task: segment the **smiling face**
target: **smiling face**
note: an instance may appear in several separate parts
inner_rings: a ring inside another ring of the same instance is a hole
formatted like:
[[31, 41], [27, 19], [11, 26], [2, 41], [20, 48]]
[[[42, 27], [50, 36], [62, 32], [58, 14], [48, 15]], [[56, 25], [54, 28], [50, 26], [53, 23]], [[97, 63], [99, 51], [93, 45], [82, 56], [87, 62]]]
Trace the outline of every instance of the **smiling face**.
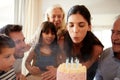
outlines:
[[49, 13], [48, 14], [48, 20], [51, 22], [53, 22], [56, 28], [57, 29], [58, 29], [62, 26], [62, 22], [64, 18], [64, 14], [60, 8], [55, 8]]
[[120, 53], [120, 18], [116, 20], [113, 26], [111, 38], [113, 51], [119, 53]]
[[11, 69], [13, 66], [15, 60], [14, 56], [15, 50], [15, 48], [4, 48], [1, 50], [0, 57], [0, 71], [5, 71], [5, 72]]
[[88, 23], [84, 18], [83, 16], [77, 13], [78, 14], [73, 14], [69, 16], [67, 25], [67, 29], [71, 38], [74, 43], [81, 43], [82, 41], [85, 37], [87, 33], [88, 30], [89, 32], [91, 28], [89, 24], [88, 26]]
[[25, 47], [26, 46], [24, 40], [25, 39], [22, 32], [12, 32], [9, 34], [10, 38], [12, 38], [15, 43], [15, 58], [23, 58], [24, 57]]
[[54, 33], [50, 30], [47, 32], [43, 32], [42, 34], [42, 38], [43, 44], [48, 45], [49, 45], [54, 41], [55, 37], [55, 33]]

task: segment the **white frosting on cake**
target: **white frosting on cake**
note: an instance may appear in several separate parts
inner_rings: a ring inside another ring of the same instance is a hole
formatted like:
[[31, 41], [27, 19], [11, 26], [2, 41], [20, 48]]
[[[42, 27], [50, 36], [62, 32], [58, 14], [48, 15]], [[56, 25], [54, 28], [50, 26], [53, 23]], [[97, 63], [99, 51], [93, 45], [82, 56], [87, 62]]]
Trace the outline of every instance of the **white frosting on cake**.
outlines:
[[86, 67], [81, 64], [77, 62], [73, 63], [74, 62], [69, 63], [68, 62], [60, 64], [57, 70], [57, 80], [86, 80]]

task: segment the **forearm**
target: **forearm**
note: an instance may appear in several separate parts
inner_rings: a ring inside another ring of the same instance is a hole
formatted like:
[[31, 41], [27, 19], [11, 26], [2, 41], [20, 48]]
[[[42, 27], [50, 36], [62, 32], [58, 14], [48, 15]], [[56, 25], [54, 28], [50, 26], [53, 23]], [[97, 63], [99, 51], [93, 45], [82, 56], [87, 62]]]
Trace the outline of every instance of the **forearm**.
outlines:
[[31, 63], [26, 61], [25, 64], [26, 67], [29, 72], [31, 73], [32, 67], [32, 65], [30, 64]]

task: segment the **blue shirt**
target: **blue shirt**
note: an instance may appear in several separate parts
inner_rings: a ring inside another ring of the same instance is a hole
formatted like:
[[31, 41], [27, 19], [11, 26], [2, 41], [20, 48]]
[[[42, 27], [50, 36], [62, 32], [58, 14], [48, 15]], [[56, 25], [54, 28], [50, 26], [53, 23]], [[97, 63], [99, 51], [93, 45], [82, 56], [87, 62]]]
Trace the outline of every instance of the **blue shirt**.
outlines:
[[57, 65], [57, 60], [56, 62], [57, 58], [57, 52], [53, 52], [49, 55], [46, 56], [46, 55], [41, 54], [40, 50], [40, 46], [38, 44], [35, 48], [36, 59], [35, 66], [39, 67], [41, 69], [39, 70], [46, 71], [46, 67], [48, 66], [52, 66], [56, 67]]
[[112, 49], [113, 48], [109, 48], [105, 50], [102, 54], [100, 58], [99, 64], [98, 67], [97, 72], [95, 76], [95, 80], [120, 80], [120, 60], [114, 57], [114, 53]]

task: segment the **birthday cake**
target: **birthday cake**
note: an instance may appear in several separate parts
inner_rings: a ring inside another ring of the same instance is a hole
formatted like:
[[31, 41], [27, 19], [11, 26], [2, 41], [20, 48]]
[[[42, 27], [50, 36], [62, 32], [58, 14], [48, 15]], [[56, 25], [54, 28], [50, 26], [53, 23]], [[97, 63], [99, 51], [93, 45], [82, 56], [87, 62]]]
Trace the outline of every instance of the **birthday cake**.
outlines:
[[83, 65], [77, 62], [73, 63], [75, 62], [69, 63], [67, 62], [65, 63], [60, 64], [57, 70], [57, 80], [86, 80], [86, 67], [85, 66], [81, 66]]

